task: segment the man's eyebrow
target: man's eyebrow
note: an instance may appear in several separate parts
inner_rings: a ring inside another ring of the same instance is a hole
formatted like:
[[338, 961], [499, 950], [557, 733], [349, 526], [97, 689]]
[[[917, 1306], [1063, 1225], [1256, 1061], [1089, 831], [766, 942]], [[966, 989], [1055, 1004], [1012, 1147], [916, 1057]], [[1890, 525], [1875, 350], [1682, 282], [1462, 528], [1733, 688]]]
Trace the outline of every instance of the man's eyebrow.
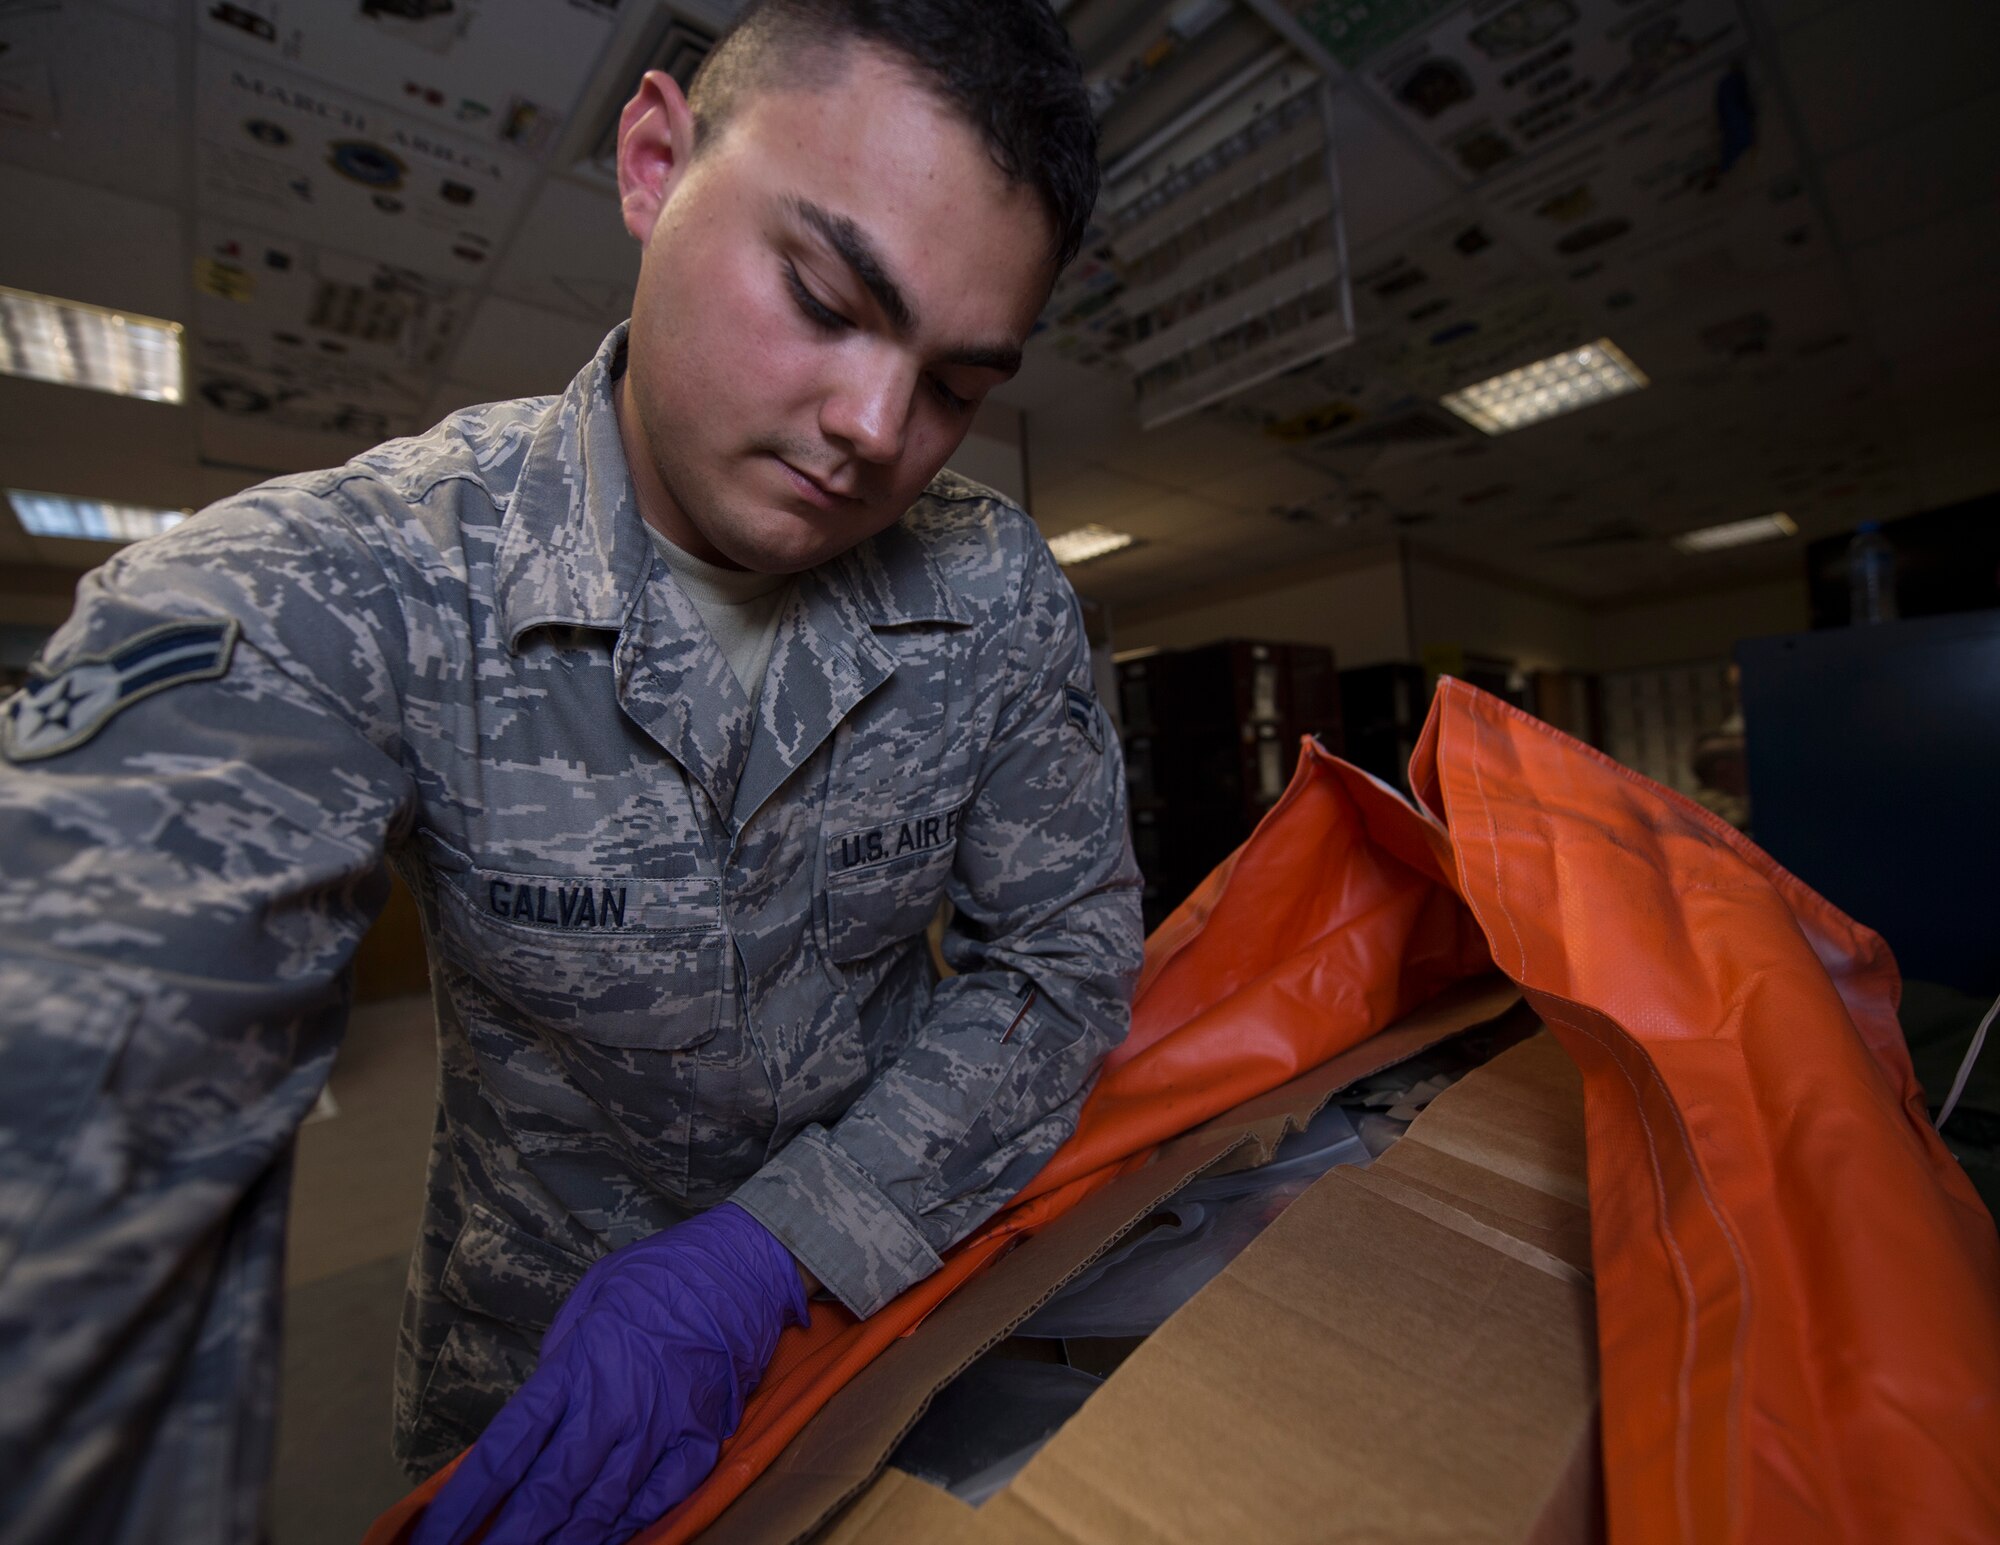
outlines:
[[873, 296], [899, 334], [913, 331], [917, 319], [899, 285], [890, 275], [871, 241], [853, 220], [835, 214], [800, 196], [787, 200], [792, 212], [825, 240]]
[[944, 364], [995, 370], [1010, 375], [1018, 371], [1022, 361], [1021, 349], [1009, 346], [996, 345], [956, 350], [944, 356], [940, 362]]

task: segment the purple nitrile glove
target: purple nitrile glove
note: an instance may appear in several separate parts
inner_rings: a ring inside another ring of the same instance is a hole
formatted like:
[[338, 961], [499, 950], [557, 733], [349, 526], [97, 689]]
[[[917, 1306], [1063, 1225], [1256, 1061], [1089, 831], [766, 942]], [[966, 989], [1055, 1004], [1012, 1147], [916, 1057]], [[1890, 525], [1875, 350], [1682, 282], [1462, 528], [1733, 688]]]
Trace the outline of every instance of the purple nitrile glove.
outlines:
[[590, 1268], [563, 1304], [543, 1339], [539, 1367], [494, 1419], [421, 1517], [412, 1545], [461, 1545], [492, 1515], [485, 1545], [548, 1542], [561, 1545], [613, 1545], [655, 1520], [705, 1480], [788, 1322], [804, 1324], [809, 1309], [795, 1258], [760, 1222], [727, 1202], [679, 1225], [614, 1251]]

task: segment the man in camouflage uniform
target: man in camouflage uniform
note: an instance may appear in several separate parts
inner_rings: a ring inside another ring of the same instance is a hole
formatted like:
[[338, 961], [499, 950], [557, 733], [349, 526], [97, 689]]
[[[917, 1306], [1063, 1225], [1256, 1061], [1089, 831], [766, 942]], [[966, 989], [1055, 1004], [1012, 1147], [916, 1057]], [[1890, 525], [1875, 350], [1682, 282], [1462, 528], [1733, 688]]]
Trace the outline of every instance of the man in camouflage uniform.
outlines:
[[[427, 1201], [399, 1347], [396, 1448], [422, 1474], [470, 1443], [535, 1366], [541, 1334], [592, 1262], [728, 1199], [777, 1237], [804, 1275], [862, 1316], [882, 1307], [1026, 1182], [1070, 1132], [1095, 1065], [1123, 1035], [1140, 942], [1117, 747], [1095, 696], [1076, 601], [1027, 518], [991, 492], [941, 471], [979, 399], [1010, 367], [1095, 195], [1089, 121], [1061, 33], [1039, 6], [887, 5], [889, 34], [853, 34], [829, 0], [792, 1], [717, 55], [692, 107], [659, 75], [627, 107], [620, 161], [626, 223], [648, 245], [635, 310], [562, 396], [477, 407], [333, 470], [279, 479], [217, 505], [93, 573], [0, 728], [0, 1534], [16, 1539], [252, 1540], [270, 1460], [283, 1229], [293, 1135], [326, 1079], [346, 1018], [348, 965], [397, 868], [418, 898], [431, 959], [442, 1068]], [[694, 600], [686, 562], [789, 576], [749, 682]], [[999, 129], [950, 60], [970, 27], [1001, 53], [1038, 50], [1039, 97], [1015, 67]], [[938, 982], [921, 934], [942, 897], [956, 906]]]

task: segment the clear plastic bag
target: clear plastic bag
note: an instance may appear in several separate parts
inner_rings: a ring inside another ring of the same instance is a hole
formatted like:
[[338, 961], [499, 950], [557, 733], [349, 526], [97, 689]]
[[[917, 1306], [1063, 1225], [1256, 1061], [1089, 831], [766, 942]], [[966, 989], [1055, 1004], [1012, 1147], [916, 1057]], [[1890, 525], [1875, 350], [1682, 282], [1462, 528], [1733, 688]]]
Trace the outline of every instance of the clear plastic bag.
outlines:
[[1044, 1338], [1144, 1336], [1154, 1330], [1219, 1272], [1313, 1182], [1339, 1163], [1367, 1163], [1372, 1157], [1347, 1110], [1330, 1104], [1302, 1131], [1284, 1139], [1269, 1165], [1191, 1182], [1165, 1201], [1131, 1238], [1072, 1280], [1017, 1331], [1021, 1336]]
[[1103, 1381], [1093, 1375], [1056, 1363], [988, 1358], [971, 1366], [941, 1392], [891, 1456], [892, 1466], [945, 1489], [966, 1503], [977, 1507], [1006, 1484]]

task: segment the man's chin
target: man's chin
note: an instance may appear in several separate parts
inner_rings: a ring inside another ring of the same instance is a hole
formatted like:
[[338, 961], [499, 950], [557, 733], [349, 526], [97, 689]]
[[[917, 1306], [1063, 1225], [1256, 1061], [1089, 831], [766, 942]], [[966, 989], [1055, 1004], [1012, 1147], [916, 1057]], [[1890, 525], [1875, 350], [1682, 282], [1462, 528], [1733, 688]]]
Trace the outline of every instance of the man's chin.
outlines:
[[770, 575], [800, 573], [818, 566], [866, 540], [874, 531], [867, 530], [851, 535], [813, 529], [810, 522], [788, 513], [768, 514], [759, 520], [734, 522], [725, 532], [709, 534], [709, 541], [728, 559], [746, 570]]

